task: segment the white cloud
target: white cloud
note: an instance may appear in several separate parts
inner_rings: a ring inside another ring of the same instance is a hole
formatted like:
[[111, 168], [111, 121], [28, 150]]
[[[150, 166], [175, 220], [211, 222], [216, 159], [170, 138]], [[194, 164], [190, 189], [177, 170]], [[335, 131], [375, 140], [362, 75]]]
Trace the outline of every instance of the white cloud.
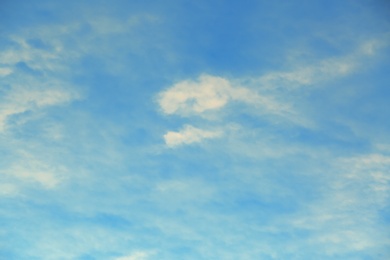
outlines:
[[[266, 88], [273, 89], [292, 89], [315, 84], [332, 79], [348, 75], [354, 72], [363, 66], [367, 58], [374, 55], [384, 45], [383, 40], [375, 39], [361, 43], [356, 50], [347, 55], [339, 57], [330, 58], [322, 60], [308, 66], [302, 66], [290, 71], [271, 72], [253, 80], [258, 84]], [[293, 67], [297, 67], [294, 63]]]
[[215, 138], [220, 136], [223, 134], [219, 131], [208, 131], [193, 127], [194, 126], [186, 125], [182, 130], [178, 132], [174, 132], [170, 131], [165, 134], [164, 137], [166, 145], [170, 147], [173, 147], [185, 144], [197, 143], [200, 142], [205, 139]]
[[79, 98], [78, 94], [64, 89], [51, 86], [52, 87], [39, 87], [41, 88], [25, 87], [16, 85], [10, 90], [6, 94], [0, 101], [0, 132], [2, 132], [6, 129], [7, 125], [7, 119], [14, 115], [23, 113], [29, 111], [34, 111], [43, 108], [51, 106], [63, 104], [71, 101], [75, 99]]
[[308, 86], [326, 80], [345, 75], [352, 72], [355, 69], [356, 65], [354, 62], [347, 60], [336, 60], [325, 60], [315, 65], [309, 67], [305, 67], [299, 68], [295, 70], [284, 72], [271, 72], [266, 74], [255, 80], [258, 84], [259, 83], [262, 87], [274, 90], [281, 89], [293, 89], [300, 88], [304, 86]]
[[197, 81], [187, 80], [179, 82], [160, 94], [158, 100], [160, 107], [165, 114], [177, 114], [187, 116], [194, 115], [198, 115], [211, 110], [216, 110], [221, 108], [228, 104], [231, 101], [237, 101], [256, 106], [264, 110], [269, 113], [276, 114], [282, 114], [289, 110], [288, 106], [278, 103], [272, 97], [263, 96], [256, 92], [248, 88], [233, 85], [229, 80], [225, 78], [202, 74]]
[[115, 260], [143, 260], [148, 259], [151, 253], [150, 252], [142, 251], [138, 251], [136, 252], [131, 254], [131, 255], [115, 258]]
[[37, 159], [35, 156], [26, 152], [20, 152], [20, 158], [13, 163], [7, 168], [0, 171], [0, 173], [13, 177], [21, 181], [26, 182], [33, 182], [38, 183], [47, 189], [51, 189], [56, 187], [64, 178], [66, 170], [64, 167], [56, 165], [57, 166], [52, 165], [48, 162]]
[[266, 74], [262, 76], [256, 80], [263, 86], [267, 88], [271, 88], [275, 89], [280, 88], [286, 89], [297, 88], [314, 84], [324, 80], [328, 80], [337, 77], [343, 76], [348, 74], [354, 71], [358, 65], [356, 61], [353, 60], [348, 57], [344, 58], [323, 60], [317, 64], [311, 66], [298, 68], [298, 69], [286, 72], [273, 72]]
[[[158, 102], [162, 110], [166, 114], [176, 114], [187, 116], [204, 113], [206, 111], [219, 109], [227, 105], [229, 101], [239, 101], [248, 104], [255, 105], [272, 114], [279, 114], [290, 115], [291, 108], [286, 104], [282, 104], [276, 101], [274, 92], [270, 95], [266, 96], [249, 88], [240, 86], [225, 78], [203, 74], [196, 81], [192, 80], [186, 80], [178, 82], [166, 90], [160, 93], [158, 97]], [[293, 66], [299, 68], [289, 71], [282, 71], [270, 72], [257, 78], [251, 80], [240, 79], [244, 82], [252, 82], [252, 84], [264, 90], [292, 89], [315, 84], [350, 74], [354, 72], [363, 65], [368, 56], [373, 56], [384, 43], [379, 38], [361, 43], [356, 50], [347, 55], [321, 60], [316, 63], [306, 66]]]
[[[33, 32], [28, 32], [25, 37], [19, 36], [8, 36], [14, 42], [14, 46], [0, 51], [0, 62], [6, 66], [6, 72], [9, 74], [15, 70], [9, 69], [19, 63], [24, 63], [29, 68], [36, 71], [44, 72], [55, 71], [57, 72], [66, 69], [66, 61], [73, 56], [70, 52], [65, 52], [63, 48], [60, 40], [56, 38], [54, 34], [46, 35], [42, 32], [46, 30], [40, 30]], [[46, 48], [36, 48], [30, 45], [27, 39], [31, 37], [34, 39], [38, 37], [39, 41], [46, 45]], [[57, 33], [60, 28], [55, 28], [53, 31]]]
[[[251, 89], [233, 84], [230, 80], [220, 77], [203, 74], [196, 81], [192, 80], [186, 80], [178, 82], [166, 90], [160, 93], [158, 97], [158, 102], [162, 110], [166, 114], [178, 114], [184, 116], [198, 115], [207, 111], [219, 109], [227, 105], [229, 101], [239, 101], [248, 104], [255, 105], [272, 114], [280, 114], [289, 115], [291, 108], [287, 105], [275, 101], [275, 93], [271, 96], [265, 96]], [[315, 84], [335, 78], [347, 75], [354, 72], [363, 64], [366, 57], [374, 55], [383, 43], [379, 40], [372, 40], [362, 43], [355, 51], [348, 55], [321, 60], [314, 64], [289, 71], [271, 72], [257, 78], [251, 81], [257, 86], [262, 88], [263, 90], [268, 89], [274, 90], [281, 89], [292, 89]]]
[[[262, 95], [248, 88], [237, 86], [227, 79], [204, 74], [199, 77], [197, 81], [187, 80], [179, 82], [165, 91], [160, 93], [158, 97], [158, 101], [162, 111], [166, 114], [175, 114], [185, 116], [202, 116], [203, 118], [210, 119], [210, 112], [223, 108], [230, 102], [239, 102], [256, 107], [256, 113], [270, 114], [284, 117], [291, 121], [292, 120], [299, 122], [299, 120], [291, 107], [287, 105], [279, 103], [271, 97]], [[220, 131], [215, 132], [202, 130], [191, 126], [186, 126], [183, 130], [176, 132], [170, 131], [164, 135], [165, 142], [168, 146], [173, 147], [184, 144], [195, 143], [207, 138], [214, 138], [221, 135]]]
[[10, 68], [6, 67], [7, 68], [0, 68], [0, 77], [3, 77], [8, 75], [12, 73], [14, 71]]
[[[8, 35], [9, 39], [14, 43], [12, 46], [0, 51], [0, 61], [2, 65], [0, 69], [0, 77], [3, 76], [5, 85], [10, 86], [9, 90], [3, 89], [0, 98], [0, 133], [6, 129], [8, 119], [14, 115], [32, 111], [47, 107], [66, 103], [79, 98], [79, 93], [78, 95], [72, 86], [62, 79], [65, 74], [69, 72], [69, 59], [74, 58], [74, 53], [64, 50], [61, 38], [69, 31], [71, 26], [43, 26], [36, 29], [27, 31], [19, 35]], [[37, 47], [28, 40], [34, 39], [44, 47]], [[19, 63], [24, 66], [18, 68]]]
[[50, 169], [46, 169], [47, 167], [42, 168], [44, 169], [35, 168], [37, 169], [31, 169], [28, 167], [18, 166], [14, 166], [16, 167], [11, 168], [9, 172], [9, 174], [21, 180], [26, 181], [32, 181], [36, 182], [40, 184], [44, 187], [49, 189], [54, 188], [58, 185], [61, 181], [56, 174], [50, 171]]
[[[370, 197], [369, 195], [370, 200], [375, 202], [379, 206], [386, 205], [389, 197], [390, 197], [390, 157], [385, 155], [379, 154], [370, 154], [368, 155], [348, 158], [340, 160], [346, 174], [345, 176], [349, 182], [359, 183], [366, 186], [369, 191]], [[365, 200], [368, 198], [365, 197], [358, 200]]]
[[[196, 80], [186, 80], [178, 82], [158, 95], [157, 100], [162, 112], [169, 115], [192, 116], [199, 116], [210, 120], [214, 114], [211, 112], [220, 110], [231, 102], [240, 102], [255, 107], [258, 114], [276, 116], [284, 121], [310, 128], [314, 127], [314, 123], [306, 117], [304, 111], [299, 112], [300, 105], [296, 103], [296, 93], [290, 96], [286, 91], [299, 90], [305, 86], [311, 86], [350, 74], [362, 67], [367, 57], [374, 55], [383, 44], [382, 40], [372, 40], [361, 43], [356, 50], [347, 55], [321, 60], [309, 66], [302, 66], [290, 71], [272, 72], [266, 74], [253, 80], [241, 79], [229, 80], [225, 78], [203, 74]], [[163, 136], [167, 145], [172, 147], [181, 144], [193, 143], [205, 138], [216, 136], [208, 132], [202, 134], [188, 130], [183, 130], [179, 132], [169, 132]], [[243, 87], [240, 81], [258, 89]]]
[[188, 80], [179, 82], [164, 92], [160, 94], [159, 103], [164, 113], [169, 114], [180, 113], [178, 114], [201, 113], [208, 110], [218, 109], [221, 108], [227, 104], [229, 100], [238, 100], [249, 103], [254, 102], [254, 96], [257, 96], [248, 89], [244, 88], [234, 88], [228, 80], [221, 77], [217, 77], [204, 74], [199, 77], [198, 81], [192, 81]]
[[312, 231], [313, 235], [310, 238], [310, 244], [326, 246], [326, 252], [331, 255], [345, 251], [352, 251], [372, 249], [378, 246], [386, 245], [389, 241], [384, 230], [378, 219], [381, 210], [388, 205], [389, 197], [390, 193], [389, 186], [390, 177], [388, 173], [390, 169], [390, 157], [378, 154], [370, 154], [360, 156], [338, 159], [333, 162], [334, 168], [327, 172], [329, 179], [324, 179], [323, 185], [319, 190], [321, 197], [313, 202], [305, 206], [301, 212], [287, 220], [290, 226]]
[[226, 105], [230, 97], [231, 86], [229, 81], [223, 78], [206, 75], [201, 75], [198, 82], [188, 80], [179, 82], [164, 92], [160, 94], [159, 103], [164, 113], [169, 114], [180, 113], [178, 114], [200, 113], [207, 110], [220, 108]]

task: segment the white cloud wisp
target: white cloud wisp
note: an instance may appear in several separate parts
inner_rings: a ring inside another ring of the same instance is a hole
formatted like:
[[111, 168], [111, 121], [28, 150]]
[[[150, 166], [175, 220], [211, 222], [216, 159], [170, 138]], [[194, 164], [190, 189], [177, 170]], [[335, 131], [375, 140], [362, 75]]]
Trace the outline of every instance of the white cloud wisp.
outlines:
[[174, 147], [185, 144], [198, 143], [205, 139], [215, 138], [221, 136], [222, 134], [221, 132], [217, 131], [208, 131], [193, 127], [194, 126], [186, 125], [182, 130], [178, 132], [168, 131], [164, 136], [165, 142], [168, 147]]
[[28, 88], [20, 86], [14, 86], [5, 96], [0, 102], [0, 132], [4, 132], [7, 127], [7, 121], [11, 116], [23, 113], [29, 111], [35, 111], [46, 107], [64, 104], [78, 98], [78, 95], [72, 92], [59, 88]]
[[299, 68], [288, 71], [280, 71], [270, 72], [258, 78], [254, 78], [254, 83], [262, 86], [267, 89], [298, 89], [302, 87], [311, 85], [337, 78], [349, 75], [362, 68], [363, 64], [365, 64], [368, 58], [373, 57], [378, 51], [381, 48], [385, 45], [386, 40], [380, 38], [363, 42], [358, 46], [356, 50], [344, 56], [335, 57], [321, 60], [311, 65], [301, 67], [294, 64], [292, 65]]

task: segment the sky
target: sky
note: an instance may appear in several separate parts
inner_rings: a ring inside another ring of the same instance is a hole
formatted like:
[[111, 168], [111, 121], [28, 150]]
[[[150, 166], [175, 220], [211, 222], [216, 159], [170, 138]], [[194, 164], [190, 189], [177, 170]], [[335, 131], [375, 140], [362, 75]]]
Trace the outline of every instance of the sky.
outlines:
[[285, 1], [247, 0], [243, 1], [217, 0], [142, 0], [67, 0], [2, 0], [0, 4], [0, 259], [98, 259], [121, 260], [184, 259], [297, 259], [390, 260], [390, 2], [383, 0], [307, 0]]

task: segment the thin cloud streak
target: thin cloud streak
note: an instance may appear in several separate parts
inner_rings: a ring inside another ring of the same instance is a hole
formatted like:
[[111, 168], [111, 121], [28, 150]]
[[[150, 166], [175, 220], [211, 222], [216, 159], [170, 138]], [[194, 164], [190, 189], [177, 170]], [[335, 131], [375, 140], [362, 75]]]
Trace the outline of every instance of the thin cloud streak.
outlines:
[[204, 130], [194, 127], [190, 125], [185, 125], [181, 130], [177, 132], [169, 131], [164, 135], [164, 139], [167, 146], [170, 147], [174, 147], [186, 144], [198, 143], [206, 139], [216, 138], [221, 136], [223, 132], [217, 131], [210, 131]]
[[375, 56], [379, 50], [387, 46], [386, 40], [379, 38], [366, 41], [360, 44], [357, 49], [349, 54], [343, 56], [324, 59], [317, 62], [311, 65], [305, 66], [301, 66], [300, 68], [284, 72], [270, 72], [257, 78], [253, 78], [251, 81], [262, 89], [277, 90], [292, 90], [328, 81], [337, 78], [349, 75], [363, 68], [367, 60]]
[[127, 256], [117, 257], [119, 258], [114, 258], [114, 260], [144, 260], [149, 259], [149, 255], [150, 257], [153, 253], [152, 252], [144, 251], [137, 251], [139, 252], [135, 252]]

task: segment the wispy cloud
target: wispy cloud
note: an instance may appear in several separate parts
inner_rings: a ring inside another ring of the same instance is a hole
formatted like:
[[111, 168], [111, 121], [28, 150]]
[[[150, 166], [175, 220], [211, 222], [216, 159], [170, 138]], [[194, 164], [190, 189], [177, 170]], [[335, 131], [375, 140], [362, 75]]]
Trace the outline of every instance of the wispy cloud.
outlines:
[[[339, 161], [342, 166], [345, 173], [345, 177], [348, 182], [359, 184], [353, 186], [366, 186], [364, 190], [356, 190], [356, 193], [367, 194], [359, 199], [359, 203], [365, 202], [373, 204], [378, 208], [385, 206], [390, 196], [390, 176], [389, 172], [390, 166], [390, 156], [376, 153], [376, 154], [363, 155], [347, 158], [340, 159]], [[370, 200], [366, 201], [369, 196]]]
[[323, 178], [322, 187], [317, 191], [321, 194], [320, 199], [306, 205], [303, 211], [287, 220], [289, 226], [300, 229], [307, 230], [311, 232], [310, 240], [303, 243], [308, 242], [314, 246], [323, 247], [323, 252], [330, 256], [342, 252], [354, 252], [364, 250], [376, 250], [376, 248], [383, 248], [388, 246], [390, 241], [386, 236], [386, 232], [380, 228], [380, 213], [387, 204], [390, 193], [389, 186], [390, 177], [388, 176], [388, 172], [390, 165], [390, 158], [386, 156], [378, 154], [370, 154], [331, 160], [333, 166], [331, 169], [333, 173], [326, 173], [330, 176]]
[[148, 251], [138, 251], [129, 255], [116, 258], [113, 260], [144, 260], [149, 258], [153, 253]]
[[[6, 91], [4, 96], [0, 100], [0, 132], [3, 132], [7, 126], [7, 120], [11, 117], [29, 111], [33, 112], [47, 107], [64, 104], [79, 98], [79, 95], [75, 92], [54, 86], [47, 83], [42, 83], [46, 86], [31, 87], [33, 81], [27, 86], [15, 85], [8, 91]], [[36, 83], [37, 86], [40, 83]]]
[[13, 162], [7, 167], [1, 170], [0, 173], [16, 179], [22, 182], [32, 182], [39, 183], [43, 187], [49, 189], [55, 188], [60, 182], [64, 179], [66, 171], [65, 167], [58, 165], [51, 165], [49, 162], [40, 160], [27, 152], [23, 151], [24, 152], [19, 153], [20, 157]]
[[0, 104], [0, 132], [4, 132], [7, 127], [9, 119], [15, 115], [20, 115], [26, 112], [34, 112], [52, 106], [61, 105], [66, 104], [81, 97], [81, 91], [70, 82], [68, 75], [70, 69], [71, 61], [75, 56], [73, 52], [64, 49], [63, 38], [61, 32], [67, 32], [69, 26], [43, 26], [17, 34], [7, 35], [12, 44], [7, 45], [4, 49], [0, 51], [0, 60], [2, 67], [0, 70], [0, 74], [3, 78], [3, 83], [6, 87], [1, 91]]
[[204, 130], [194, 127], [190, 125], [185, 125], [181, 130], [177, 132], [169, 131], [164, 135], [164, 139], [167, 146], [172, 147], [174, 147], [185, 144], [198, 143], [204, 140], [205, 139], [215, 138], [220, 136], [223, 134], [219, 131], [210, 131]]
[[333, 79], [349, 75], [363, 68], [367, 60], [377, 54], [380, 49], [386, 46], [386, 40], [379, 38], [370, 40], [360, 43], [357, 49], [353, 50], [349, 53], [338, 57], [326, 58], [313, 63], [314, 64], [306, 65], [294, 64], [293, 68], [298, 66], [297, 70], [296, 68], [289, 71], [276, 71], [267, 73], [252, 80], [262, 88], [274, 90], [281, 89], [299, 89], [299, 88], [315, 84], [326, 82]]
[[8, 75], [12, 73], [12, 69], [8, 67], [2, 67], [4, 68], [0, 68], [0, 76], [3, 77]]

